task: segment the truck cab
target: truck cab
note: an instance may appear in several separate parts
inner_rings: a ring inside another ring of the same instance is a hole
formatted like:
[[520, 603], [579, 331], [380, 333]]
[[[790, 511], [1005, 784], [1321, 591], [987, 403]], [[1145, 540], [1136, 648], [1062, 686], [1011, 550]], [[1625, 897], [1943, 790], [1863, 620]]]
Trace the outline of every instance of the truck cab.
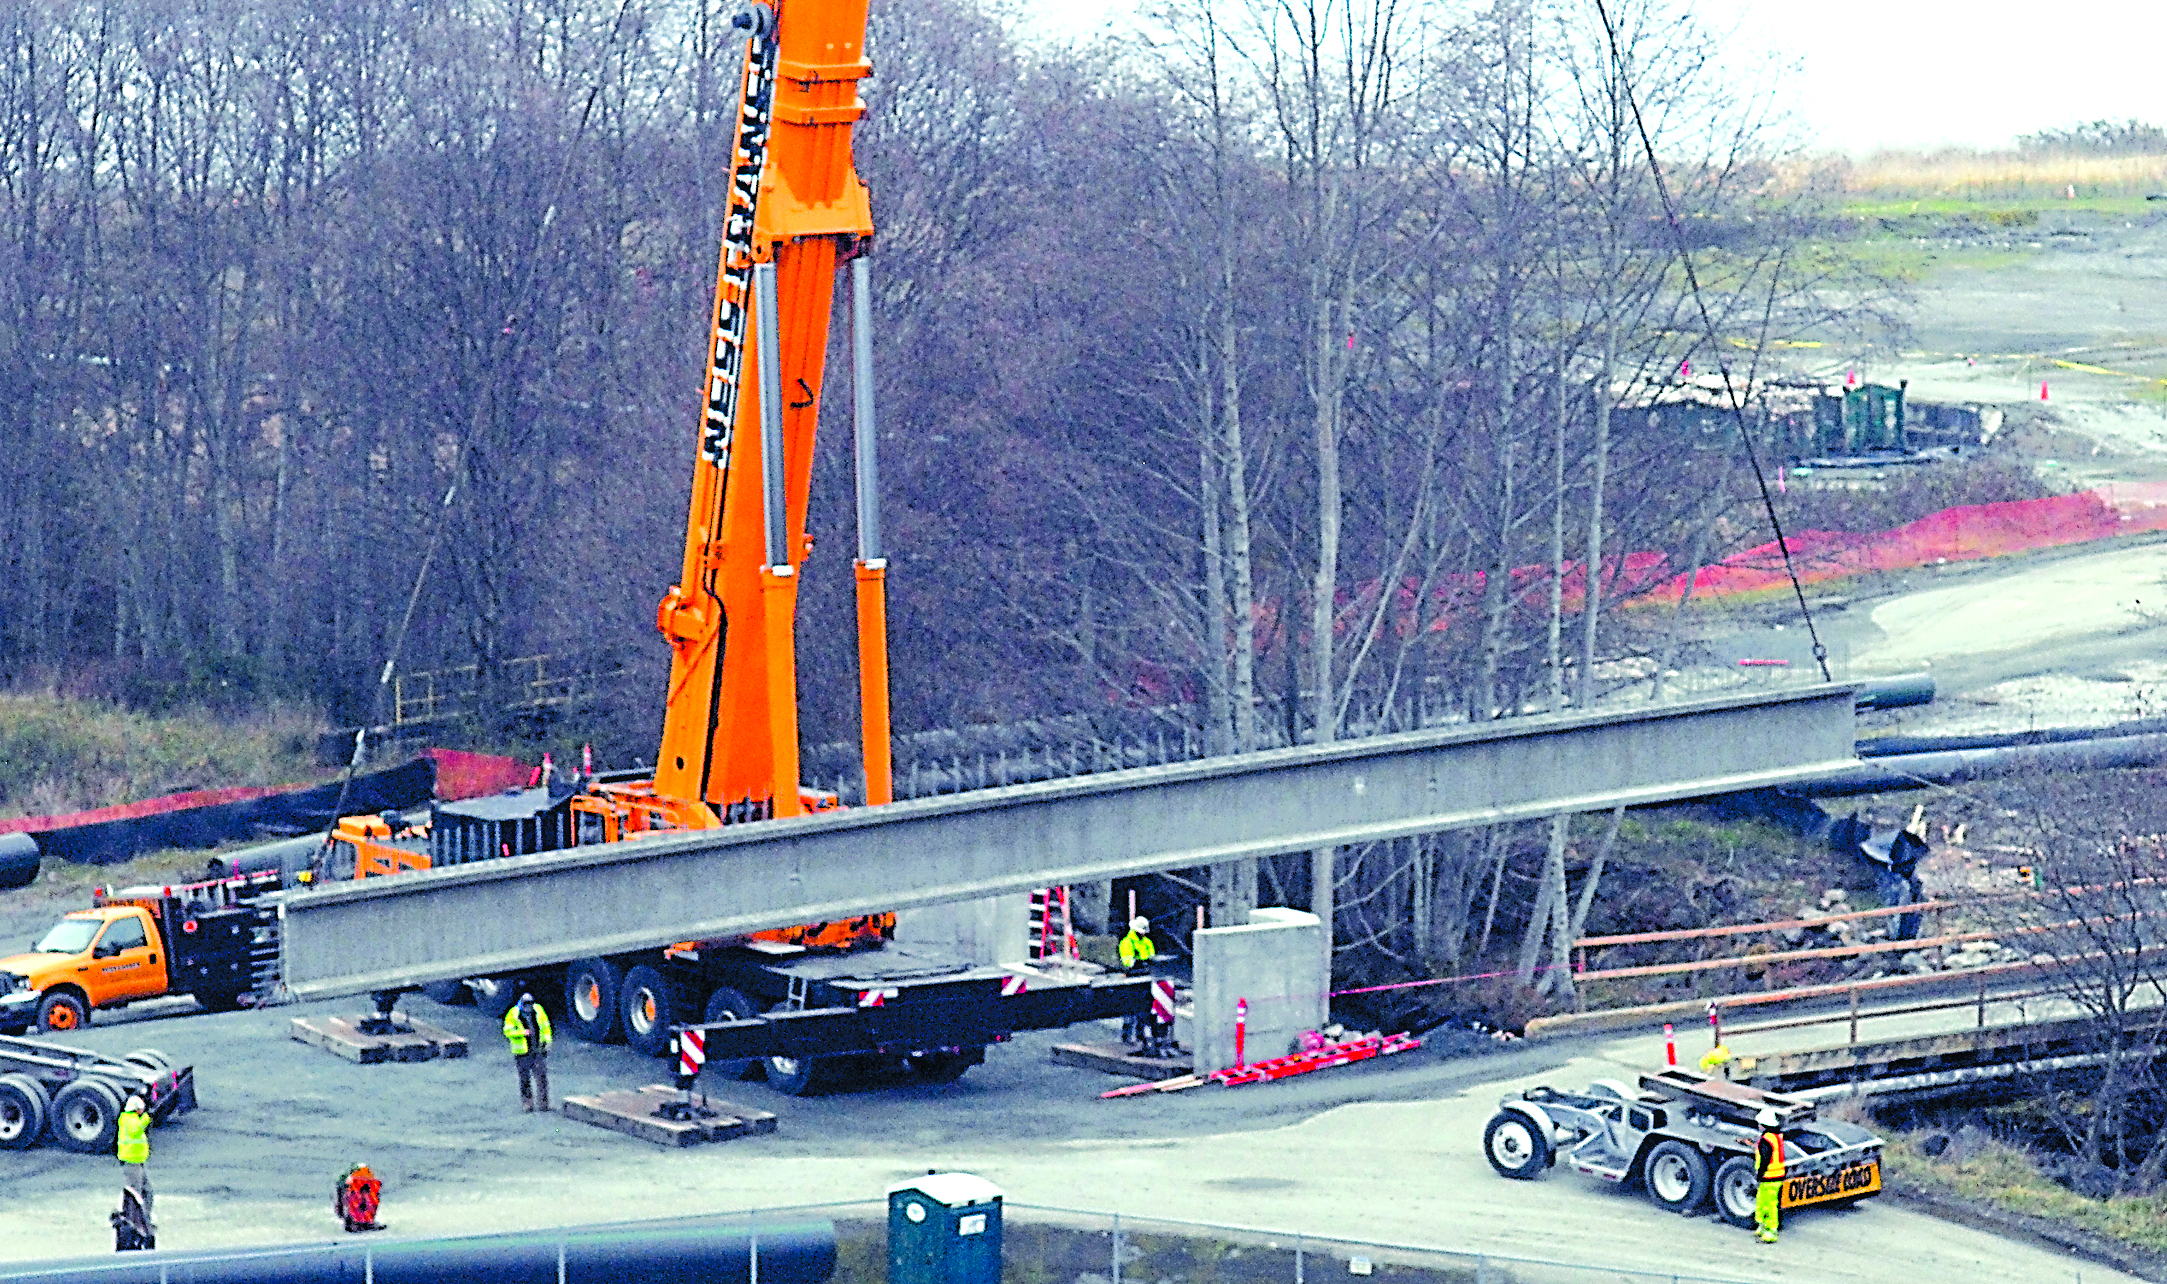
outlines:
[[0, 959], [0, 982], [9, 988], [0, 998], [0, 1031], [19, 1034], [33, 1025], [48, 1031], [65, 1031], [88, 1025], [92, 1010], [122, 1006], [136, 999], [163, 995], [168, 991], [167, 949], [150, 914], [136, 905], [108, 905], [67, 914], [26, 953]]
[[256, 972], [267, 950], [275, 953], [275, 925], [269, 912], [253, 904], [256, 896], [279, 887], [277, 870], [185, 885], [97, 891], [91, 908], [68, 913], [26, 952], [0, 959], [0, 1034], [70, 1030], [90, 1025], [93, 1012], [170, 994], [189, 994], [214, 1012], [237, 1007], [254, 986]]

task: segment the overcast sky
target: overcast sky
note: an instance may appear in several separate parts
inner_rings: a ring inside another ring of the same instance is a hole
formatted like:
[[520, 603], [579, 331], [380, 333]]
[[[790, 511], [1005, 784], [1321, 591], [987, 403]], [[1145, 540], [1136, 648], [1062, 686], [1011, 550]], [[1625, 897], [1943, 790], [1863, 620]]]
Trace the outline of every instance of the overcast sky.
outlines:
[[[1710, 27], [1737, 30], [1740, 39], [1776, 57], [1795, 57], [1801, 65], [1789, 91], [1808, 130], [1825, 147], [1861, 152], [1884, 146], [1918, 147], [1949, 143], [1990, 147], [2006, 145], [2015, 135], [2092, 120], [2136, 118], [2167, 125], [2167, 0], [2093, 0], [2023, 8], [1970, 0], [1695, 0]], [[1131, 10], [1133, 0], [1024, 0], [1036, 21], [1051, 29], [1088, 32]]]

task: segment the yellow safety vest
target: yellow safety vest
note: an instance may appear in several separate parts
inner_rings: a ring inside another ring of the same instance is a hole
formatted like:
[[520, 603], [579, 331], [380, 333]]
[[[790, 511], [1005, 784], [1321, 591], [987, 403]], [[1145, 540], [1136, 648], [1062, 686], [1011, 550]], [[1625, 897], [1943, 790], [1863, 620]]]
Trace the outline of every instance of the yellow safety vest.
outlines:
[[117, 1157], [121, 1163], [142, 1164], [147, 1163], [149, 1148], [147, 1133], [151, 1120], [147, 1113], [136, 1111], [123, 1111], [118, 1118]]
[[1759, 1179], [1766, 1181], [1781, 1181], [1785, 1175], [1782, 1139], [1780, 1133], [1772, 1131], [1764, 1131], [1759, 1138], [1756, 1158], [1760, 1165]]
[[1148, 962], [1155, 957], [1155, 944], [1150, 937], [1132, 930], [1121, 938], [1118, 947], [1121, 964], [1124, 969], [1130, 969], [1143, 962]]
[[[515, 1004], [506, 1014], [503, 1024], [503, 1032], [510, 1044], [514, 1056], [527, 1055], [529, 1031], [521, 1018], [521, 1007]], [[535, 1023], [539, 1036], [540, 1050], [547, 1052], [552, 1042], [551, 1024], [545, 1009], [538, 1003], [534, 1006]]]

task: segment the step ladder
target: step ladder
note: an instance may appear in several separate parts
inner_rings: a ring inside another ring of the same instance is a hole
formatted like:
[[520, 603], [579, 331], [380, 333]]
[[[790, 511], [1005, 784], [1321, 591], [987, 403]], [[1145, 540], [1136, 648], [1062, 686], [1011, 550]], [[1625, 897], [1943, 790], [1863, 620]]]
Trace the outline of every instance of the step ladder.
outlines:
[[1065, 885], [1034, 890], [1030, 895], [1028, 938], [1029, 958], [1037, 961], [1080, 957], [1070, 909], [1069, 888]]

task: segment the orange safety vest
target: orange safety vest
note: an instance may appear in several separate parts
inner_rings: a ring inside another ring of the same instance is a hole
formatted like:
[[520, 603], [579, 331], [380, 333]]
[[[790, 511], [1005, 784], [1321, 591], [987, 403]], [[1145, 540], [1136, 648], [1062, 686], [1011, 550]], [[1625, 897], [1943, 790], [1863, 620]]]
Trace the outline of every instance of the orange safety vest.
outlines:
[[367, 1167], [357, 1167], [348, 1173], [345, 1182], [343, 1206], [340, 1211], [345, 1220], [357, 1225], [367, 1225], [373, 1223], [380, 1204], [382, 1184]]
[[1774, 1130], [1766, 1130], [1761, 1133], [1756, 1149], [1756, 1171], [1759, 1179], [1765, 1181], [1781, 1181], [1785, 1175], [1781, 1133]]

